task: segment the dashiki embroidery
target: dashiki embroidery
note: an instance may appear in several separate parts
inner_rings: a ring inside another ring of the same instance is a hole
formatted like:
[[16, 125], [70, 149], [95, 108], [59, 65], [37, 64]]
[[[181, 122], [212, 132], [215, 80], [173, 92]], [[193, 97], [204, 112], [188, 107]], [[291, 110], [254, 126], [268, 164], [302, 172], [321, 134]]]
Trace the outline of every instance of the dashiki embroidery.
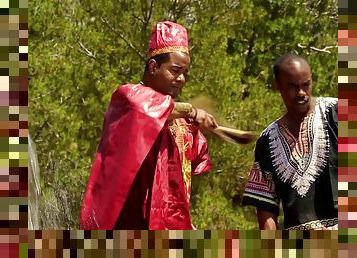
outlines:
[[[337, 174], [337, 98], [317, 98], [314, 111], [305, 117], [300, 126], [299, 133], [297, 137], [290, 132], [285, 121], [281, 118], [272, 123], [263, 131], [256, 144], [255, 153], [255, 162], [251, 171], [243, 196], [242, 205], [253, 205], [260, 209], [268, 211], [278, 215], [280, 210], [280, 203], [282, 203], [284, 211], [284, 229], [333, 229], [337, 227], [337, 206], [334, 202], [337, 183], [332, 180]], [[336, 164], [330, 164], [333, 160], [336, 160]]]
[[265, 133], [269, 133], [271, 154], [273, 158], [272, 162], [278, 176], [282, 181], [291, 183], [292, 188], [296, 189], [299, 196], [305, 196], [311, 185], [327, 163], [329, 150], [329, 142], [327, 139], [327, 132], [326, 125], [324, 125], [326, 108], [327, 103], [318, 98], [317, 100], [315, 111], [306, 116], [301, 124], [300, 129], [299, 138], [297, 139], [291, 134], [283, 120], [279, 120], [271, 125]]
[[253, 198], [257, 199], [261, 201], [267, 202], [279, 208], [279, 200], [275, 192], [275, 185], [272, 180], [272, 176], [270, 172], [264, 174], [258, 162], [255, 162], [251, 171], [244, 195]]
[[313, 221], [296, 226], [290, 227], [291, 228], [286, 228], [286, 230], [312, 230], [310, 229], [317, 230], [327, 229], [332, 230], [338, 230], [338, 218], [333, 218], [331, 219], [325, 219]]

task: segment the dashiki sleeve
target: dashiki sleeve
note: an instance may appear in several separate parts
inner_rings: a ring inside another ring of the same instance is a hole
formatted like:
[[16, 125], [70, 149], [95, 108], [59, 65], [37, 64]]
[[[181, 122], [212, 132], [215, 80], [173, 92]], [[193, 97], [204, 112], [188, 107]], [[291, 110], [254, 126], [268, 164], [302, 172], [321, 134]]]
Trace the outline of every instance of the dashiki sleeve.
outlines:
[[250, 205], [254, 206], [259, 209], [271, 212], [278, 216], [279, 214], [280, 200], [276, 193], [275, 184], [273, 180], [272, 175], [273, 168], [270, 160], [269, 145], [268, 141], [269, 141], [268, 135], [265, 134], [261, 135], [256, 144], [255, 153], [255, 160], [249, 176], [243, 196], [242, 205]]

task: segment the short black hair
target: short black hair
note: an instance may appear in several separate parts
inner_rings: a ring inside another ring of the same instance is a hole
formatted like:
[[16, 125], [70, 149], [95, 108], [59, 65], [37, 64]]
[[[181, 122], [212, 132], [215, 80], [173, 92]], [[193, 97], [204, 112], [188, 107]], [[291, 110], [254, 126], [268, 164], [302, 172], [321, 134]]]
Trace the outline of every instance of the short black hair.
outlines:
[[170, 53], [162, 53], [164, 54], [159, 54], [149, 58], [146, 63], [145, 68], [145, 72], [147, 72], [149, 65], [149, 61], [152, 59], [156, 61], [156, 62], [159, 66], [163, 63], [168, 62], [170, 59]]
[[279, 79], [280, 73], [280, 71], [283, 65], [291, 62], [294, 60], [300, 60], [305, 61], [308, 65], [308, 61], [304, 57], [292, 54], [286, 54], [278, 58], [273, 67], [274, 75], [276, 81], [280, 80]]

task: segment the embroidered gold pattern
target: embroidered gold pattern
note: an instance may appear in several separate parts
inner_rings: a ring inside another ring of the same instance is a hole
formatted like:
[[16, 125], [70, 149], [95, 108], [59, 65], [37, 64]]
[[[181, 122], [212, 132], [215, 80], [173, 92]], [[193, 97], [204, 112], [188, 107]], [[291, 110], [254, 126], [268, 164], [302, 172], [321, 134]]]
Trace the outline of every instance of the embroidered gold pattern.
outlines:
[[188, 47], [180, 46], [169, 46], [167, 47], [166, 47], [152, 51], [148, 52], [147, 56], [147, 60], [148, 59], [156, 55], [166, 53], [174, 52], [179, 51], [189, 54], [189, 52]]
[[186, 188], [187, 196], [188, 200], [190, 198], [191, 186], [191, 161], [187, 158], [185, 152], [186, 154], [187, 149], [192, 147], [192, 143], [187, 141], [185, 143], [186, 127], [184, 124], [180, 123], [179, 119], [175, 119], [170, 126], [170, 130], [173, 136], [178, 147], [181, 159], [182, 165], [182, 173]]

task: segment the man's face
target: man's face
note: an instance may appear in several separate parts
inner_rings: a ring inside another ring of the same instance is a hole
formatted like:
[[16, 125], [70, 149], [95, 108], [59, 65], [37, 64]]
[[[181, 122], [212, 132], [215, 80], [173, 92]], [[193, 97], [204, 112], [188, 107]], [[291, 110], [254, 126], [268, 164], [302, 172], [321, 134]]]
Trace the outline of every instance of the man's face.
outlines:
[[186, 80], [186, 77], [189, 70], [190, 60], [190, 56], [182, 52], [174, 52], [170, 54], [170, 60], [160, 65], [156, 64], [151, 68], [153, 72], [154, 78], [154, 83], [153, 88], [157, 91], [164, 94], [171, 95], [173, 98], [177, 96], [179, 92], [182, 88]]
[[283, 64], [279, 73], [279, 78], [276, 82], [277, 87], [282, 97], [288, 112], [297, 114], [304, 115], [310, 110], [312, 93], [312, 86], [311, 71], [309, 65], [303, 60], [296, 59], [284, 64]]

